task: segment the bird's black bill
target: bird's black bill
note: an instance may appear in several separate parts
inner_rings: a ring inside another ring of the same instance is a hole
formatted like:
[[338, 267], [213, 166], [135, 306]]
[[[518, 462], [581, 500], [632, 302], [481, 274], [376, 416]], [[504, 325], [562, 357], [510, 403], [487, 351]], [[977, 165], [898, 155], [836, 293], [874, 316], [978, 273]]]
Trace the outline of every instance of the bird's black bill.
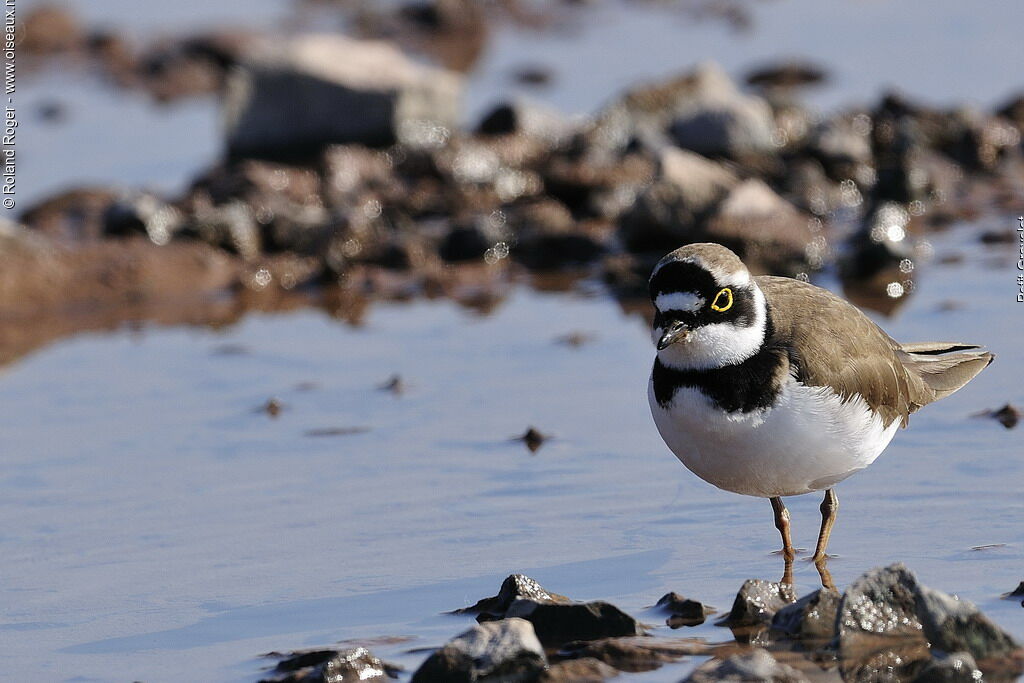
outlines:
[[685, 339], [689, 333], [689, 329], [684, 323], [678, 322], [674, 322], [668, 328], [658, 341], [657, 348], [659, 351], [664, 349], [672, 344]]

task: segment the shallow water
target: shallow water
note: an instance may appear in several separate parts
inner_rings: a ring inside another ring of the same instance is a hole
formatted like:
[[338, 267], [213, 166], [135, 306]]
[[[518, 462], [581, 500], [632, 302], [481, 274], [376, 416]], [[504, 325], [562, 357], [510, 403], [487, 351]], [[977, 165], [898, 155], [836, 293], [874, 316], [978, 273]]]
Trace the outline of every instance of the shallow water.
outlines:
[[[782, 570], [768, 502], [718, 491], [687, 472], [662, 445], [648, 414], [644, 389], [652, 353], [644, 323], [605, 297], [538, 293], [520, 287], [488, 318], [440, 301], [375, 306], [358, 329], [313, 312], [250, 317], [228, 330], [162, 329], [86, 335], [60, 342], [5, 369], [0, 379], [5, 466], [0, 484], [3, 632], [7, 675], [16, 680], [250, 680], [266, 662], [255, 657], [262, 652], [381, 637], [408, 636], [408, 642], [373, 645], [377, 654], [414, 668], [424, 656], [406, 650], [437, 645], [472, 623], [469, 618], [439, 615], [493, 593], [508, 572], [525, 571], [551, 589], [581, 599], [604, 598], [655, 624], [662, 620], [642, 609], [671, 589], [726, 610], [741, 582], [750, 577], [778, 578]], [[1023, 317], [1013, 301], [1014, 269], [990, 263], [1007, 247], [971, 251], [963, 264], [926, 268], [917, 293], [887, 328], [899, 339], [959, 338], [986, 343], [1000, 358], [962, 392], [920, 412], [875, 465], [838, 487], [842, 510], [832, 541], [831, 571], [840, 586], [876, 565], [904, 560], [926, 583], [977, 602], [996, 622], [1024, 638], [1024, 609], [998, 596], [1020, 582], [1024, 544], [1019, 433], [970, 414], [1009, 401], [1021, 403]], [[817, 497], [790, 498], [798, 546], [812, 544], [817, 527]], [[511, 438], [529, 425], [556, 436], [534, 455]], [[964, 227], [936, 240], [939, 257], [973, 238]], [[797, 562], [796, 579], [801, 592], [814, 588], [818, 576], [810, 564]], [[577, 329], [596, 336], [579, 349], [557, 344], [555, 338]], [[728, 631], [706, 625], [668, 633], [729, 640]], [[367, 426], [362, 434], [313, 438], [308, 430]], [[287, 406], [277, 419], [253, 411], [273, 395]], [[409, 389], [397, 397], [376, 387], [397, 372]], [[670, 681], [691, 664], [683, 663], [645, 676]], [[970, 548], [995, 542], [1007, 545], [978, 552]], [[949, 298], [964, 307], [940, 313]]]

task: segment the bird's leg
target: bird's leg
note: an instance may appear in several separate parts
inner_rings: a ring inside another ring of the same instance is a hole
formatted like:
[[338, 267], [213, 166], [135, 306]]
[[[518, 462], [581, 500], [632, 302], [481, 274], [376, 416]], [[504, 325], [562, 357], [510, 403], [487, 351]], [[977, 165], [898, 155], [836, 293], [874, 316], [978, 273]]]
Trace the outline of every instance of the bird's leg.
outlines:
[[834, 591], [835, 587], [831, 574], [827, 568], [827, 558], [815, 563], [815, 565], [818, 571], [823, 588]]
[[776, 496], [770, 499], [774, 513], [775, 526], [779, 531], [782, 537], [783, 543], [782, 553], [787, 562], [792, 562], [795, 556], [795, 554], [791, 540], [790, 527], [790, 515], [781, 498]]
[[836, 518], [839, 507], [838, 499], [833, 489], [827, 489], [823, 500], [820, 507], [822, 518], [820, 530], [815, 551], [812, 560], [816, 564], [823, 563], [827, 560], [826, 550], [829, 540], [830, 534]]

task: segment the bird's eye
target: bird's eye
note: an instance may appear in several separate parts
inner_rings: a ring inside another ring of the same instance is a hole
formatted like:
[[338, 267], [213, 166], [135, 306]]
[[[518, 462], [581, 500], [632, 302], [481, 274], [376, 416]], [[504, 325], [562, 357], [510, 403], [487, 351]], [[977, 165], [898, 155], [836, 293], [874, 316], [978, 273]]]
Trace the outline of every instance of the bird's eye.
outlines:
[[731, 289], [727, 287], [719, 291], [711, 305], [712, 310], [719, 312], [723, 312], [727, 311], [732, 307], [734, 299]]

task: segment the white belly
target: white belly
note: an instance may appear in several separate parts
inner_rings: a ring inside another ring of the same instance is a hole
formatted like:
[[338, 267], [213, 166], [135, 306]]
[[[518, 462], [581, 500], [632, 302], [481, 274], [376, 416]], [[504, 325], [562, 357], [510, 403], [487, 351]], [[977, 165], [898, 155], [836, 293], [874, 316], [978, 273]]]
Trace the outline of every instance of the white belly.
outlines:
[[649, 399], [655, 423], [668, 446], [685, 466], [704, 480], [720, 488], [742, 494], [763, 497], [796, 495], [826, 489], [872, 463], [890, 442], [901, 422], [896, 420], [886, 428], [879, 417], [869, 411], [865, 402], [858, 398], [843, 402], [828, 387], [810, 387], [791, 380], [783, 387], [773, 407], [747, 413], [725, 413], [697, 389], [686, 387], [679, 388], [666, 409], [654, 399], [653, 384], [649, 385]]

